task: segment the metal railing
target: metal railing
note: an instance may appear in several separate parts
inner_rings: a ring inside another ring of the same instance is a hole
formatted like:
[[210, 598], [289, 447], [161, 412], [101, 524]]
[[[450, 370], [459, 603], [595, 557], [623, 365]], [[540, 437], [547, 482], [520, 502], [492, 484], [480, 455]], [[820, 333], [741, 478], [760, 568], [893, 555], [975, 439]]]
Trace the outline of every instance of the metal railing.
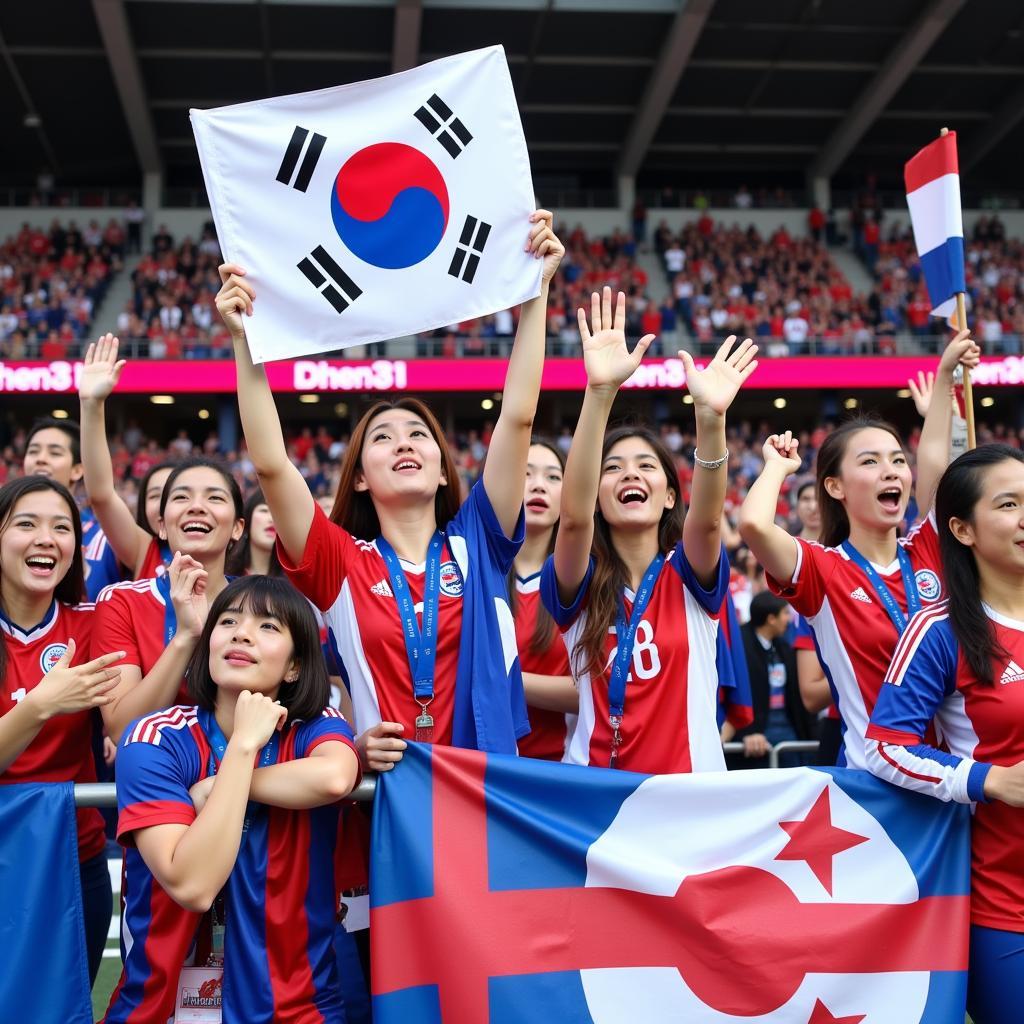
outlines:
[[[117, 803], [115, 783], [86, 783], [74, 785], [74, 794], [76, 807], [85, 808], [116, 807]], [[788, 752], [810, 753], [817, 752], [819, 745], [818, 741], [787, 741], [769, 748], [769, 766], [778, 769], [781, 754]], [[348, 798], [359, 802], [372, 802], [376, 788], [377, 773], [366, 773]], [[723, 744], [723, 751], [728, 754], [742, 754], [744, 749], [742, 742], [731, 742]]]

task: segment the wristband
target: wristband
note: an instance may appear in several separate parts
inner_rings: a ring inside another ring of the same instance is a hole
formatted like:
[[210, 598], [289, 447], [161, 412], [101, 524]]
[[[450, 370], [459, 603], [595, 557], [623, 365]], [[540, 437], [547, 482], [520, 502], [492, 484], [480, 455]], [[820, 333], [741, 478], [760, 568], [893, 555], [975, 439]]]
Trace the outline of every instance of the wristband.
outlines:
[[698, 453], [694, 450], [694, 461], [697, 466], [707, 470], [716, 470], [723, 466], [728, 461], [729, 453], [728, 448], [724, 455], [717, 459], [709, 461], [700, 458]]

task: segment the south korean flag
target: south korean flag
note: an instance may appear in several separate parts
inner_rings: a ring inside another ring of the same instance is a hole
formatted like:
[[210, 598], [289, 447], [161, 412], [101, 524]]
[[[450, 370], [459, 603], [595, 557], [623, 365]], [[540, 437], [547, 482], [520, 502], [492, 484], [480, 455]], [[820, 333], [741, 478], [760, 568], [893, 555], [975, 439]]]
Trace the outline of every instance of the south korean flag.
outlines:
[[503, 48], [497, 46], [447, 58], [379, 80], [190, 113], [214, 219], [225, 258], [244, 267], [258, 298], [246, 329], [253, 360], [259, 362], [319, 353], [430, 330], [507, 308], [539, 295], [542, 264], [524, 251], [534, 199], [528, 155]]

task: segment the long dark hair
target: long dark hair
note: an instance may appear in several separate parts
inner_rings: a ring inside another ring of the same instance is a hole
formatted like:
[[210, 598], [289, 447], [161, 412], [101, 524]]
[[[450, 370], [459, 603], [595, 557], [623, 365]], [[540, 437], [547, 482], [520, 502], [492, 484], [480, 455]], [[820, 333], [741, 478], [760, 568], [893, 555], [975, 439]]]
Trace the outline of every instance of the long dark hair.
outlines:
[[287, 580], [255, 575], [234, 580], [217, 597], [212, 604], [201, 636], [186, 673], [188, 692], [197, 705], [211, 711], [215, 708], [217, 687], [210, 672], [210, 637], [221, 615], [229, 608], [245, 609], [255, 616], [274, 616], [289, 629], [299, 669], [298, 679], [293, 683], [282, 683], [277, 699], [288, 711], [287, 728], [299, 721], [308, 721], [319, 716], [329, 701], [330, 685], [320, 643], [319, 629], [310, 605]]
[[[595, 567], [589, 590], [590, 595], [584, 627], [572, 653], [573, 672], [578, 676], [587, 673], [595, 676], [603, 671], [606, 660], [606, 640], [609, 629], [614, 626], [622, 592], [629, 583], [627, 571], [612, 542], [611, 531], [597, 504], [596, 509], [593, 548]], [[610, 451], [622, 440], [635, 437], [648, 444], [660, 462], [668, 482], [668, 489], [675, 492], [675, 504], [663, 511], [658, 528], [658, 546], [660, 551], [667, 554], [681, 539], [685, 514], [678, 472], [669, 450], [651, 430], [640, 426], [621, 426], [606, 433], [601, 454], [602, 467]]]
[[1006, 461], [1024, 462], [1024, 453], [1005, 444], [988, 444], [963, 453], [946, 468], [936, 490], [935, 509], [943, 574], [948, 596], [949, 621], [963, 656], [974, 675], [982, 682], [991, 685], [994, 681], [992, 659], [1009, 656], [998, 640], [992, 623], [982, 607], [979, 573], [975, 553], [955, 538], [949, 523], [955, 518], [973, 525], [975, 507], [982, 498], [985, 478], [990, 468]]
[[890, 433], [902, 450], [903, 443], [895, 427], [880, 417], [866, 413], [847, 420], [826, 437], [817, 454], [816, 488], [819, 511], [821, 519], [820, 543], [827, 547], [836, 547], [849, 537], [850, 525], [846, 510], [841, 502], [829, 494], [825, 486], [825, 479], [839, 476], [841, 464], [852, 436], [863, 430], [875, 428]]
[[[59, 495], [68, 507], [74, 530], [75, 542], [71, 564], [66, 574], [57, 584], [54, 591], [54, 598], [61, 603], [72, 605], [81, 602], [85, 594], [85, 577], [81, 520], [78, 508], [71, 493], [60, 483], [48, 477], [34, 475], [15, 479], [0, 487], [0, 537], [6, 531], [18, 502], [29, 494], [50, 490]], [[0, 679], [4, 678], [7, 662], [7, 650], [5, 639], [0, 645]]]
[[150, 467], [141, 479], [137, 490], [136, 521], [137, 525], [154, 538], [158, 536], [153, 530], [146, 515], [146, 494], [151, 479], [154, 474], [162, 470], [176, 468], [179, 464], [179, 460], [164, 460]]
[[[528, 644], [528, 652], [534, 655], [540, 655], [547, 651], [555, 638], [556, 630], [555, 621], [542, 602], [538, 602], [538, 608], [534, 630]], [[532, 437], [529, 446], [541, 446], [550, 451], [555, 457], [564, 473], [566, 458], [565, 454], [554, 441], [540, 437]], [[511, 611], [514, 617], [518, 609], [518, 595], [515, 583], [515, 570], [513, 566], [509, 574], [509, 590]], [[558, 530], [558, 520], [556, 520], [551, 532], [545, 556], [549, 556], [553, 553]]]
[[[243, 511], [245, 524], [242, 536], [234, 547], [225, 565], [225, 574], [233, 576], [239, 576], [247, 573], [250, 565], [251, 557], [251, 524], [253, 513], [257, 506], [267, 504], [263, 491], [257, 488], [246, 500]], [[284, 575], [275, 544], [271, 549], [268, 576], [279, 577]]]
[[461, 489], [458, 471], [439, 422], [424, 402], [412, 397], [404, 397], [396, 400], [382, 400], [374, 403], [358, 422], [353, 432], [341, 464], [339, 483], [330, 519], [358, 539], [373, 541], [380, 535], [380, 523], [369, 492], [355, 490], [356, 474], [362, 470], [361, 457], [369, 425], [376, 416], [387, 410], [402, 410], [412, 413], [424, 422], [441, 450], [441, 471], [448, 483], [439, 486], [435, 498], [435, 513], [437, 528], [443, 531], [459, 509], [461, 502]]

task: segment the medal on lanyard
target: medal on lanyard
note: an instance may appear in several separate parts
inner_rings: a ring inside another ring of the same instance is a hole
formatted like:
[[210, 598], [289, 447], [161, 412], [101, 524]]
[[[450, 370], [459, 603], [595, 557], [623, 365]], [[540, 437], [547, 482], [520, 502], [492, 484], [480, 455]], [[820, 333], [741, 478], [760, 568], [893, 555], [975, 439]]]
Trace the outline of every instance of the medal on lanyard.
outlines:
[[424, 580], [424, 591], [422, 625], [417, 622], [415, 607], [407, 580], [399, 559], [391, 544], [381, 536], [377, 540], [377, 546], [387, 567], [403, 628], [403, 634], [413, 685], [413, 696], [421, 711], [415, 720], [415, 742], [433, 743], [434, 738], [434, 719], [428, 709], [434, 697], [434, 673], [437, 639], [441, 557], [444, 539], [440, 531], [436, 531], [428, 546]]
[[[207, 966], [222, 966], [224, 962], [224, 952], [226, 928], [226, 905], [227, 885], [216, 898], [210, 912], [211, 934], [210, 952], [207, 961]], [[208, 776], [215, 776], [219, 765], [226, 753], [227, 741], [212, 712], [200, 710], [198, 714], [199, 720], [210, 747], [210, 753], [207, 766]], [[275, 731], [260, 755], [258, 767], [263, 768], [276, 763], [279, 744], [279, 733]], [[245, 843], [254, 812], [254, 805], [249, 801], [243, 821], [241, 843]]]
[[609, 724], [611, 728], [611, 745], [609, 767], [615, 769], [622, 740], [621, 729], [624, 716], [624, 706], [626, 682], [632, 657], [636, 632], [647, 606], [666, 557], [660, 552], [651, 563], [645, 573], [640, 587], [636, 593], [630, 617], [627, 624], [621, 596], [616, 623], [617, 650], [612, 664], [609, 682]]
[[867, 558], [862, 554], [847, 540], [841, 546], [850, 559], [864, 572], [895, 627], [898, 635], [902, 635], [910, 618], [921, 609], [921, 603], [909, 555], [902, 546], [897, 545], [897, 554], [908, 610], [905, 617], [892, 593]]

